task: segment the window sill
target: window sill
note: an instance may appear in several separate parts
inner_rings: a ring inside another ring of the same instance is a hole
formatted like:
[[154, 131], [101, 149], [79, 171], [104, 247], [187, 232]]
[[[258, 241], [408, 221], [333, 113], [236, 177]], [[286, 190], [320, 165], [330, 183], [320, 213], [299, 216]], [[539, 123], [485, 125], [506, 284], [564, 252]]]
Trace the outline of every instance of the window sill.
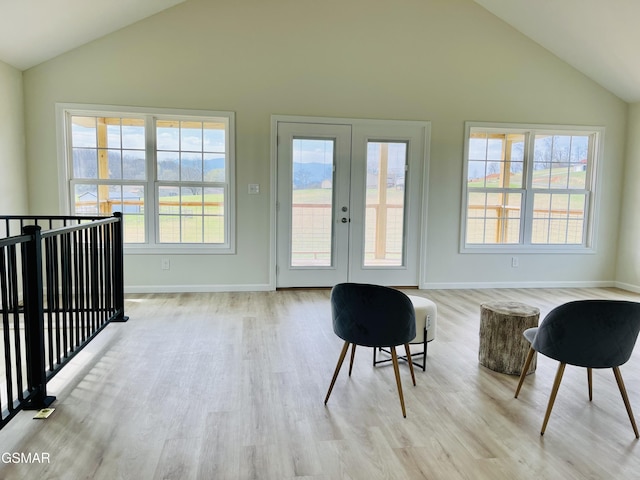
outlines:
[[188, 244], [180, 245], [173, 244], [164, 246], [156, 245], [124, 245], [124, 255], [231, 255], [236, 254], [235, 247]]
[[565, 255], [578, 254], [596, 254], [596, 247], [587, 247], [580, 245], [573, 246], [553, 245], [497, 245], [493, 246], [483, 245], [471, 246], [467, 245], [460, 248], [459, 253], [464, 254], [555, 254], [561, 254]]

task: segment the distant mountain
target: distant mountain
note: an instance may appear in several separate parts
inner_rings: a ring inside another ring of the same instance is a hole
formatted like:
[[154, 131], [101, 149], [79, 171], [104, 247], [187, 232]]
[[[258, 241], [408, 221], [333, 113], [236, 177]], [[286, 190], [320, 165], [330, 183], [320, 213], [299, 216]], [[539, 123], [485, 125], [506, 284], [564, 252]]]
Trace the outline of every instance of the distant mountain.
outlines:
[[333, 176], [332, 167], [322, 163], [312, 163], [294, 162], [293, 167], [293, 184], [294, 188], [320, 188], [323, 181], [327, 180], [331, 181]]
[[[225, 161], [224, 157], [218, 158], [208, 159], [204, 161], [204, 170], [205, 172], [218, 169], [223, 169], [225, 166]], [[201, 169], [201, 162], [198, 160], [193, 160], [183, 159], [182, 164], [183, 168], [188, 168]], [[176, 156], [176, 159], [171, 161], [163, 161], [159, 162], [159, 166], [170, 169], [176, 168], [173, 166], [177, 165], [178, 158]]]
[[[143, 161], [138, 161], [139, 157], [137, 153], [131, 158], [129, 152], [125, 150], [123, 159], [121, 159], [119, 152], [109, 151], [108, 157], [110, 174], [115, 178], [132, 178], [139, 179], [144, 177], [145, 173], [145, 165]], [[97, 150], [93, 149], [75, 148], [73, 151], [74, 178], [97, 178], [98, 170]], [[204, 160], [204, 172], [223, 171], [225, 166], [225, 157], [218, 157]], [[177, 172], [178, 166], [178, 156], [170, 160], [165, 160], [158, 162], [158, 170], [168, 172]], [[202, 167], [200, 160], [187, 160], [182, 161], [183, 170], [199, 172]]]

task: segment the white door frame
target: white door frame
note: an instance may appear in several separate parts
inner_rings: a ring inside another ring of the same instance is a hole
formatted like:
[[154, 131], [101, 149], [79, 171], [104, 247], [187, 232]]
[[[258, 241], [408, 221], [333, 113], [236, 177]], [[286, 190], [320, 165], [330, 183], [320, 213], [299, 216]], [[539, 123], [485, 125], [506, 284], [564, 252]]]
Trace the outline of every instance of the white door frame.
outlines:
[[271, 124], [270, 196], [271, 208], [270, 223], [271, 233], [270, 238], [269, 279], [270, 288], [275, 290], [277, 286], [277, 274], [276, 270], [277, 258], [277, 212], [276, 208], [277, 196], [278, 161], [277, 157], [278, 147], [277, 142], [278, 122], [293, 123], [340, 124], [351, 125], [357, 124], [364, 125], [381, 126], [392, 122], [398, 125], [417, 126], [422, 128], [424, 142], [422, 146], [424, 159], [421, 175], [421, 200], [415, 203], [420, 205], [419, 239], [418, 260], [418, 288], [425, 288], [426, 282], [425, 276], [427, 239], [428, 190], [430, 151], [430, 135], [431, 123], [427, 121], [411, 121], [377, 120], [284, 115], [271, 115]]

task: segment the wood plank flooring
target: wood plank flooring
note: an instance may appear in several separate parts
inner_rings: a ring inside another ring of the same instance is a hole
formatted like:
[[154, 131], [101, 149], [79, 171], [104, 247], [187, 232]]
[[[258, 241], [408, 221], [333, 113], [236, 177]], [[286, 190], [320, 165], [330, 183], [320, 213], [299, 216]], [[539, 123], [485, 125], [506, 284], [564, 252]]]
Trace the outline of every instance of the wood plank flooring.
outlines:
[[[539, 432], [558, 363], [539, 355], [537, 371], [527, 378], [518, 399], [513, 398], [518, 377], [491, 372], [478, 364], [479, 303], [491, 300], [516, 300], [540, 307], [542, 316], [559, 303], [582, 298], [619, 298], [640, 301], [639, 295], [613, 289], [501, 289], [497, 290], [411, 290], [406, 292], [435, 300], [439, 309], [437, 339], [430, 344], [426, 373], [416, 368], [417, 386], [412, 387], [407, 364], [400, 364], [408, 418], [402, 416], [391, 364], [372, 368], [371, 349], [358, 348], [352, 377], [348, 378], [344, 365], [327, 406], [322, 404], [343, 343], [332, 332], [328, 290], [290, 290], [273, 292], [129, 295], [125, 303], [130, 322], [110, 325], [50, 384], [50, 393], [57, 396], [54, 413], [48, 420], [32, 420], [33, 412], [22, 412], [0, 432], [0, 452], [48, 453], [49, 463], [6, 463], [6, 453], [0, 465], [1, 480], [30, 478], [53, 479], [381, 479], [640, 479], [640, 443], [635, 438], [611, 370], [594, 370], [594, 400], [588, 401], [586, 370], [568, 366], [544, 438]], [[640, 422], [640, 351], [638, 346], [630, 361], [621, 368], [635, 415]]]

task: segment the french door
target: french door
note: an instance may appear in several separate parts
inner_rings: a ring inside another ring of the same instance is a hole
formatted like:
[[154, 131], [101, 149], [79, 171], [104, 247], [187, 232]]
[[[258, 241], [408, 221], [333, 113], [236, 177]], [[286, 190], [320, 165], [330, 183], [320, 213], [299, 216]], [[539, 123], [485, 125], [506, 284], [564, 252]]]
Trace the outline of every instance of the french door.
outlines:
[[429, 125], [424, 122], [402, 122], [353, 120], [332, 123], [310, 119], [295, 121], [288, 118], [275, 121], [277, 169], [277, 251], [276, 285], [280, 287], [331, 286], [344, 281], [410, 286], [419, 284], [424, 169]]

